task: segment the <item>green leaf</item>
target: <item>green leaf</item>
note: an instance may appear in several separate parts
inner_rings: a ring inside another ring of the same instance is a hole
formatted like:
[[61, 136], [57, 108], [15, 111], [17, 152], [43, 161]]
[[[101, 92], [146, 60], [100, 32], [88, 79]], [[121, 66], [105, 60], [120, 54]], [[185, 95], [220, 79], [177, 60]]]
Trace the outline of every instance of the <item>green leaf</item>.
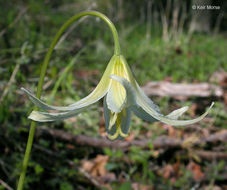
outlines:
[[60, 190], [73, 190], [74, 189], [72, 185], [71, 184], [67, 182], [64, 182], [60, 184]]
[[119, 190], [131, 190], [132, 189], [131, 182], [126, 182], [122, 184], [118, 189]]
[[44, 170], [39, 164], [36, 164], [35, 167], [35, 173], [37, 174], [41, 174]]

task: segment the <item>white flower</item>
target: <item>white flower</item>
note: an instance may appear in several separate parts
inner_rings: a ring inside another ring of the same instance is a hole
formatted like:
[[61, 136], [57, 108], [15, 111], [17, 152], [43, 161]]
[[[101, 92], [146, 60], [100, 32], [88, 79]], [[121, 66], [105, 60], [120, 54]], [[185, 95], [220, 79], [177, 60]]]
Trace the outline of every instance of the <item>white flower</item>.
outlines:
[[134, 78], [130, 69], [125, 59], [122, 55], [114, 55], [111, 59], [99, 83], [92, 93], [86, 97], [68, 106], [62, 107], [48, 105], [37, 98], [27, 90], [23, 88], [21, 88], [29, 97], [34, 104], [40, 108], [46, 110], [54, 110], [61, 111], [58, 113], [53, 113], [34, 111], [30, 114], [29, 119], [40, 122], [46, 122], [64, 119], [72, 117], [78, 114], [91, 105], [104, 97], [104, 113], [108, 137], [113, 140], [119, 137], [127, 137], [129, 133], [131, 114], [133, 112], [139, 117], [149, 122], [160, 121], [169, 125], [178, 126], [189, 125], [197, 122], [203, 119], [208, 113], [214, 103], [213, 102], [207, 111], [196, 119], [188, 120], [177, 120], [184, 112], [188, 110], [187, 106], [176, 110], [165, 116], [161, 114], [159, 109], [143, 92]]

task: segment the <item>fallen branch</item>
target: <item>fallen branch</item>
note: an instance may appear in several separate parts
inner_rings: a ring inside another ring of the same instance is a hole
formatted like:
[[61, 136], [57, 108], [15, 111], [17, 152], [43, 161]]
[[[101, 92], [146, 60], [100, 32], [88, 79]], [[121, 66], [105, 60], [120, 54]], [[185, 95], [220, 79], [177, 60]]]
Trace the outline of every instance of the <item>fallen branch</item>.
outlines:
[[227, 153], [223, 152], [206, 151], [201, 150], [197, 151], [195, 151], [195, 154], [204, 159], [212, 161], [213, 160], [227, 160]]
[[[97, 148], [102, 148], [107, 147], [113, 149], [127, 149], [132, 146], [137, 146], [145, 148], [149, 146], [150, 140], [144, 140], [122, 141], [111, 141], [107, 139], [101, 138], [96, 138], [83, 135], [74, 135], [70, 133], [62, 131], [63, 130], [48, 129], [40, 128], [39, 131], [39, 135], [44, 137], [46, 136], [50, 137], [50, 136], [55, 138], [59, 140], [69, 142], [77, 145], [94, 147]], [[153, 146], [155, 149], [160, 148], [181, 148], [184, 143], [183, 139], [172, 138], [167, 136], [161, 136], [152, 141]], [[217, 134], [211, 135], [207, 137], [201, 138], [198, 141], [192, 142], [191, 147], [194, 146], [203, 145], [207, 143], [227, 142], [227, 132], [222, 134]]]
[[221, 97], [224, 95], [223, 89], [221, 87], [214, 85], [206, 83], [190, 84], [171, 83], [169, 82], [149, 82], [142, 88], [148, 96], [149, 95], [162, 96], [181, 97], [197, 96], [198, 97], [208, 97], [212, 96]]

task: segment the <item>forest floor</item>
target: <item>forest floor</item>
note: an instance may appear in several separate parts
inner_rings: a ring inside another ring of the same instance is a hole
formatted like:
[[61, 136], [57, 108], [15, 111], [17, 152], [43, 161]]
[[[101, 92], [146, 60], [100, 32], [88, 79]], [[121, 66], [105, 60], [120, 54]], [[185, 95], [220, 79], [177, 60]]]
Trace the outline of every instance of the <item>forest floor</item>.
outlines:
[[[158, 122], [151, 123], [145, 122], [133, 115], [132, 119], [130, 136], [123, 141], [109, 141], [106, 136], [102, 100], [83, 113], [70, 119], [49, 123], [38, 123], [25, 185], [25, 189], [58, 189], [62, 190], [83, 189], [116, 189], [120, 190], [181, 189], [195, 189], [216, 190], [227, 189], [227, 72], [226, 36], [222, 34], [191, 34], [183, 33], [177, 40], [173, 39], [167, 42], [163, 41], [159, 31], [153, 31], [150, 38], [146, 38], [146, 28], [140, 23], [130, 26], [129, 22], [122, 26], [118, 26], [122, 51], [140, 85], [155, 103], [160, 106], [160, 110], [165, 114], [186, 105], [191, 107], [182, 119], [194, 118], [202, 114], [211, 103], [215, 101], [215, 105], [211, 110], [209, 115], [199, 123], [187, 127], [177, 128]], [[0, 43], [0, 183], [0, 189], [15, 189], [19, 175], [27, 140], [30, 122], [27, 117], [34, 107], [31, 101], [20, 90], [20, 86], [35, 92], [36, 90], [42, 61], [53, 37], [60, 25], [68, 18], [70, 14], [47, 13], [50, 8], [48, 6], [42, 11], [46, 13], [43, 17], [34, 10], [22, 9], [18, 16], [17, 9], [12, 9], [6, 25], [1, 38]], [[45, 81], [42, 99], [51, 104], [60, 105], [67, 105], [76, 101], [90, 93], [95, 87], [103, 73], [113, 51], [111, 36], [103, 32], [108, 29], [98, 22], [89, 19], [74, 28], [77, 32], [68, 33], [66, 37], [57, 47], [50, 63]], [[163, 93], [163, 85], [175, 84], [180, 85], [188, 84], [193, 86], [194, 90], [185, 95], [184, 86], [171, 93], [172, 86]], [[202, 84], [207, 87], [202, 88], [195, 86]], [[16, 14], [18, 20], [13, 20]], [[61, 77], [60, 83], [55, 83]], [[63, 71], [67, 66], [68, 72]], [[197, 90], [197, 95], [192, 93]], [[14, 23], [11, 27], [8, 23]]]

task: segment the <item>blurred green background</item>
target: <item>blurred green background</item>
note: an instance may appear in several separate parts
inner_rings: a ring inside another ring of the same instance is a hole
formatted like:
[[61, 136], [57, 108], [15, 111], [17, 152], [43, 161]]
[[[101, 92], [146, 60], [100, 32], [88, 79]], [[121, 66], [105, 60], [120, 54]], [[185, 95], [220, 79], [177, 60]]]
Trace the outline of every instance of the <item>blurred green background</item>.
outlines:
[[[24, 189], [57, 189], [61, 190], [84, 189], [119, 189], [123, 190], [172, 189], [227, 189], [227, 155], [227, 141], [196, 146], [191, 146], [193, 139], [189, 140], [189, 146], [158, 148], [151, 143], [161, 135], [177, 139], [185, 139], [192, 137], [199, 139], [214, 134], [224, 134], [227, 130], [227, 97], [226, 93], [227, 79], [226, 75], [227, 67], [227, 41], [226, 37], [227, 21], [226, 9], [227, 5], [226, 1], [217, 1], [143, 0], [60, 0], [56, 1], [46, 0], [14, 0], [8, 1], [0, 0], [0, 190], [6, 189], [10, 190], [16, 188], [27, 140], [30, 122], [27, 117], [34, 107], [29, 100], [18, 88], [23, 87], [36, 93], [42, 62], [53, 37], [64, 22], [72, 16], [84, 10], [97, 10], [108, 16], [116, 26], [119, 34], [122, 53], [126, 58], [138, 82], [142, 86], [151, 81], [165, 81], [194, 84], [204, 82], [216, 85], [223, 89], [223, 95], [219, 97], [212, 96], [202, 97], [189, 97], [181, 99], [173, 97], [151, 97], [165, 114], [176, 108], [185, 105], [193, 105], [184, 119], [201, 114], [212, 101], [216, 103], [208, 118], [193, 127], [185, 129], [175, 129], [160, 123], [147, 123], [133, 116], [131, 126], [131, 135], [126, 141], [136, 141], [151, 140], [147, 147], [132, 146], [125, 150], [115, 150], [108, 148], [97, 148], [87, 145], [78, 145], [74, 142], [65, 142], [52, 137], [41, 135], [38, 129], [56, 129], [75, 135], [82, 134], [90, 137], [105, 138], [102, 104], [101, 102], [77, 117], [63, 121], [38, 124]], [[76, 23], [62, 36], [51, 59], [45, 80], [43, 95], [43, 100], [56, 105], [67, 105], [78, 100], [91, 92], [98, 82], [109, 60], [113, 54], [113, 41], [111, 33], [104, 22], [94, 17], [88, 17]], [[205, 159], [199, 157], [195, 151], [221, 152], [224, 156]], [[193, 5], [205, 5], [217, 6], [209, 10], [192, 9]], [[61, 75], [61, 81], [56, 82]], [[64, 73], [66, 67], [68, 72]]]

